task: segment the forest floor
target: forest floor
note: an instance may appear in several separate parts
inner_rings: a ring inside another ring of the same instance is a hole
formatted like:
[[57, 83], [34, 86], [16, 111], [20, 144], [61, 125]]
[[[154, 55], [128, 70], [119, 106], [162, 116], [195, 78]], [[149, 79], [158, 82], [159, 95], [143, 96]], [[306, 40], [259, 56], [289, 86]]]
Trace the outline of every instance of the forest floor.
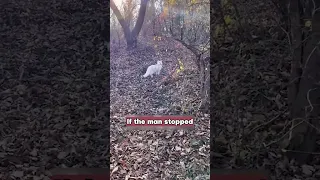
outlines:
[[0, 179], [6, 180], [15, 179], [48, 179], [51, 168], [74, 167], [92, 167], [109, 168], [109, 145], [108, 112], [109, 108], [108, 89], [109, 85], [108, 80], [107, 47], [106, 40], [102, 38], [101, 31], [109, 17], [104, 4], [90, 1], [44, 1], [11, 1], [5, 4], [1, 2], [0, 17], [1, 24], [0, 31], [0, 167]]
[[[138, 46], [138, 48], [128, 51], [123, 48], [119, 48], [115, 45], [111, 46], [110, 66], [111, 72], [110, 71], [111, 127], [111, 168], [113, 172], [111, 176], [112, 179], [122, 179], [130, 177], [139, 177], [147, 179], [209, 179], [210, 140], [209, 115], [202, 113], [197, 109], [201, 100], [198, 95], [199, 91], [198, 73], [192, 61], [193, 55], [184, 48], [176, 49], [172, 42], [168, 39], [158, 42], [156, 47], [153, 43], [153, 37]], [[125, 116], [130, 114], [137, 115], [194, 115], [196, 120], [194, 130], [128, 130], [125, 126]], [[157, 60], [163, 60], [163, 71], [157, 76], [144, 78], [140, 77], [146, 72], [146, 68], [150, 65], [155, 64]], [[168, 76], [169, 72], [175, 70], [177, 62], [179, 57], [186, 68], [175, 81], [167, 81], [170, 83], [161, 83], [164, 78]]]

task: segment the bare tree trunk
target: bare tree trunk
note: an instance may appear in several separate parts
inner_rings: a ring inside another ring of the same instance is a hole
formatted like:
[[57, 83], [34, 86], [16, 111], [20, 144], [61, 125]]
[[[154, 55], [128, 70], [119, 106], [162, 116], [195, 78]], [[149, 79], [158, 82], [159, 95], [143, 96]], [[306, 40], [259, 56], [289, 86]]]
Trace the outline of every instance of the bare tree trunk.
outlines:
[[137, 21], [132, 31], [130, 31], [129, 23], [124, 19], [119, 10], [114, 3], [114, 1], [112, 0], [110, 2], [110, 6], [113, 11], [115, 14], [123, 30], [125, 38], [127, 43], [127, 47], [128, 49], [136, 47], [137, 43], [137, 38], [139, 34], [143, 24], [147, 6], [148, 0], [141, 0], [141, 4], [140, 7]]
[[293, 53], [292, 54], [293, 60], [292, 58], [291, 71], [291, 82], [290, 86], [288, 90], [288, 94], [289, 106], [292, 106], [294, 100], [297, 95], [298, 87], [302, 73], [301, 64], [302, 53], [303, 49], [302, 44], [303, 39], [300, 19], [300, 14], [299, 1], [297, 0], [292, 0], [289, 11], [290, 11], [291, 25], [291, 29], [292, 49]]
[[[289, 94], [289, 103], [291, 106], [291, 116], [293, 121], [287, 148], [287, 154], [290, 159], [296, 159], [299, 163], [304, 163], [308, 161], [311, 153], [315, 150], [317, 131], [319, 132], [320, 104], [320, 55], [319, 51], [320, 33], [320, 21], [320, 14], [317, 13], [312, 16], [310, 12], [313, 8], [312, 6], [306, 7], [305, 4], [300, 4], [300, 0], [290, 0], [290, 11], [292, 43], [294, 52], [293, 55], [293, 59], [291, 71], [291, 82], [292, 84], [288, 90]], [[303, 17], [312, 19], [312, 29], [304, 26], [301, 15], [302, 13]], [[308, 3], [312, 5], [312, 0]], [[305, 5], [306, 9], [302, 10]], [[319, 3], [318, 5], [315, 7], [319, 7]]]

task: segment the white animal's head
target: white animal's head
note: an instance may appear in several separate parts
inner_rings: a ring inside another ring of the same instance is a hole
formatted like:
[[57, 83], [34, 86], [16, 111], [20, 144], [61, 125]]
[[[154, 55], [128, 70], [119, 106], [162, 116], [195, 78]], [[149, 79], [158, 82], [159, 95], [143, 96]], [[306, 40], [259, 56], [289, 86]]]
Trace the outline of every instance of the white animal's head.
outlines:
[[162, 61], [157, 61], [157, 64], [162, 65]]

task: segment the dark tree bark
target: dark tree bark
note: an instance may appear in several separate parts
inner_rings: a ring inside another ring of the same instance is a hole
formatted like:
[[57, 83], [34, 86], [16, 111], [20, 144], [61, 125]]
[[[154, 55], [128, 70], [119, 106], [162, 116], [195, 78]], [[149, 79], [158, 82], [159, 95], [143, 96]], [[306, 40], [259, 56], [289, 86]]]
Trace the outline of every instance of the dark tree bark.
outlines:
[[[320, 51], [319, 47], [320, 37], [320, 15], [318, 11], [313, 15], [312, 10], [314, 9], [312, 0], [303, 1], [295, 0], [290, 0], [289, 5], [289, 13], [291, 24], [291, 34], [293, 57], [291, 67], [291, 85], [288, 90], [288, 98], [291, 112], [292, 124], [289, 140], [287, 144], [287, 154], [290, 159], [294, 159], [301, 163], [306, 163], [309, 159], [316, 146], [316, 138], [319, 127], [320, 109]], [[312, 22], [312, 28], [305, 26], [304, 19], [310, 19]], [[313, 1], [317, 3], [315, 9], [319, 7], [319, 2]]]
[[116, 6], [113, 0], [110, 1], [110, 6], [113, 11], [115, 14], [123, 30], [125, 38], [127, 43], [127, 47], [128, 49], [136, 47], [137, 43], [137, 38], [139, 34], [143, 24], [147, 6], [148, 0], [141, 0], [141, 4], [140, 7], [137, 21], [132, 31], [130, 29], [129, 24], [124, 18], [121, 14], [119, 10]]

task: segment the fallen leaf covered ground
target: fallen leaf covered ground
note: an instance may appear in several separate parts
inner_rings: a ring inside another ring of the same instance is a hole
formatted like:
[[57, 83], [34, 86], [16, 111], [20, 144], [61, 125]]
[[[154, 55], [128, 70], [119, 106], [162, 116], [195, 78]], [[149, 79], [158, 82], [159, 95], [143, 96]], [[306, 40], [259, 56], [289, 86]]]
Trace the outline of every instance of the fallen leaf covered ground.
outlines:
[[107, 54], [106, 41], [101, 34], [107, 27], [108, 14], [106, 9], [107, 5], [94, 1], [58, 1], [34, 0], [36, 1], [9, 1], [1, 2], [0, 17], [1, 24], [0, 29], [0, 165], [0, 179], [48, 179], [50, 169], [58, 167], [109, 167], [109, 131], [108, 127], [109, 93]]
[[[197, 109], [200, 101], [198, 93], [199, 89], [198, 74], [191, 58], [195, 58], [185, 49], [175, 49], [174, 43], [169, 38], [157, 43], [157, 46], [152, 45], [152, 36], [149, 40], [145, 39], [140, 43], [138, 48], [128, 51], [115, 45], [111, 45], [110, 68], [110, 75], [111, 123], [110, 127], [111, 145], [111, 161], [112, 179], [138, 178], [147, 179], [209, 179], [210, 150], [209, 143], [210, 139], [209, 118], [209, 114], [202, 113]], [[137, 115], [194, 115], [196, 118], [195, 130], [128, 130], [125, 126], [125, 116], [130, 114]], [[166, 83], [159, 83], [176, 67], [177, 61], [177, 57], [181, 59], [187, 68], [179, 76], [177, 80]], [[157, 60], [163, 60], [163, 70], [159, 76], [143, 78], [141, 77], [149, 65], [155, 64]]]
[[[254, 14], [248, 32], [252, 34], [253, 41], [225, 45], [225, 57], [220, 64], [214, 64], [211, 70], [213, 82], [212, 87], [211, 118], [215, 128], [209, 129], [209, 115], [198, 112], [196, 107], [199, 102], [197, 98], [198, 84], [192, 62], [192, 56], [185, 51], [166, 52], [164, 48], [159, 47], [159, 56], [153, 56], [155, 52], [144, 44], [134, 51], [119, 50], [111, 55], [111, 78], [109, 83], [107, 44], [105, 42], [106, 33], [101, 34], [109, 18], [105, 4], [100, 4], [94, 1], [51, 1], [19, 1], [1, 2], [0, 17], [0, 33], [0, 179], [48, 179], [49, 169], [57, 167], [109, 167], [109, 133], [108, 129], [109, 103], [109, 86], [111, 86], [111, 159], [112, 179], [123, 179], [127, 177], [142, 177], [146, 179], [208, 179], [209, 169], [209, 130], [213, 140], [211, 165], [215, 168], [237, 169], [250, 168], [266, 168], [274, 179], [289, 180], [314, 180], [320, 178], [319, 158], [315, 157], [308, 165], [298, 165], [287, 160], [279, 147], [279, 143], [289, 130], [290, 122], [288, 111], [286, 89], [289, 82], [290, 60], [288, 41], [284, 38], [278, 39], [282, 32], [273, 6], [268, 2], [246, 1], [239, 9], [240, 14]], [[129, 131], [125, 129], [123, 117], [128, 114], [177, 114], [183, 112], [196, 115], [198, 121], [194, 131]], [[171, 83], [159, 85], [155, 84], [173, 68], [177, 57], [190, 64], [181, 78]], [[143, 68], [156, 62], [155, 57], [161, 58], [164, 62], [164, 71], [161, 77], [141, 79]], [[220, 79], [216, 79], [217, 70], [220, 74]]]

